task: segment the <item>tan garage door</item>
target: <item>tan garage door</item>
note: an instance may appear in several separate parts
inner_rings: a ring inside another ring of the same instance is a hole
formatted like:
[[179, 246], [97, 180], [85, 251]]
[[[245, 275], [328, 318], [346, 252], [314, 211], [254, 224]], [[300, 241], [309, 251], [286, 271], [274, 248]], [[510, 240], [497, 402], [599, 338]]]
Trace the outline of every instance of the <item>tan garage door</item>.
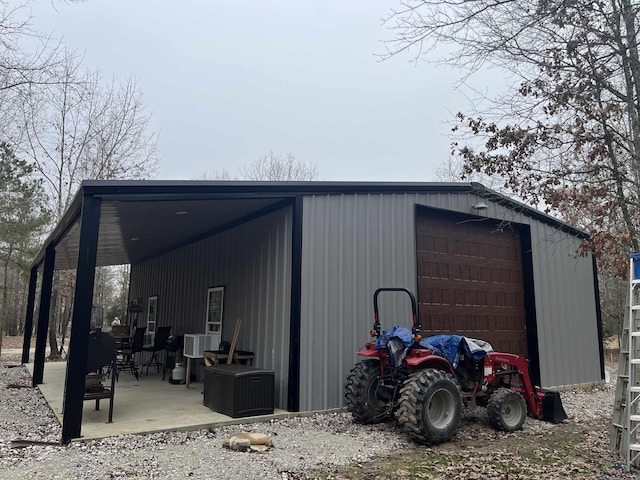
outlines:
[[495, 350], [523, 355], [527, 355], [527, 344], [521, 246], [519, 235], [507, 225], [494, 220], [452, 215], [448, 212], [428, 210], [417, 210], [417, 240], [419, 316], [424, 336], [445, 333], [452, 333], [485, 340], [491, 343]]

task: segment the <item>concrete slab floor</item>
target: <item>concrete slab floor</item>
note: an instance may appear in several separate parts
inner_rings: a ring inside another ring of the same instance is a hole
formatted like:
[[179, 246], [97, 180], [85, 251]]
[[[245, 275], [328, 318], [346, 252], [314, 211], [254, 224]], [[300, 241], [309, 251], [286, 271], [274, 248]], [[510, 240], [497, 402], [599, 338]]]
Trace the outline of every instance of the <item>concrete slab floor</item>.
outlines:
[[[174, 385], [162, 380], [162, 375], [150, 368], [149, 375], [141, 374], [138, 381], [130, 372], [121, 372], [115, 388], [113, 418], [113, 423], [106, 423], [108, 419], [109, 400], [100, 400], [100, 411], [95, 411], [95, 401], [84, 401], [81, 433], [81, 440], [90, 440], [126, 434], [142, 434], [163, 431], [194, 430], [232, 424], [261, 422], [276, 418], [285, 418], [297, 415], [277, 408], [272, 415], [238, 418], [233, 418], [214, 411], [203, 405], [203, 383], [191, 383], [190, 388], [183, 385]], [[40, 390], [61, 424], [66, 366], [65, 362], [46, 362], [44, 372], [44, 383], [39, 386]], [[33, 364], [28, 364], [27, 368], [33, 374]]]

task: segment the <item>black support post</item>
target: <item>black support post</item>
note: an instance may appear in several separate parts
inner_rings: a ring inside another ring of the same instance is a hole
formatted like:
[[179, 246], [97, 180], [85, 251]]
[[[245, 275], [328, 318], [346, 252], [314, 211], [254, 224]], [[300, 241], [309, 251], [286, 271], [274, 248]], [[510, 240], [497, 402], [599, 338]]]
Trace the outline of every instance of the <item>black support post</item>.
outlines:
[[301, 323], [301, 293], [302, 271], [302, 244], [303, 196], [297, 196], [293, 202], [292, 237], [291, 308], [290, 317], [290, 326], [288, 380], [288, 398], [287, 409], [291, 412], [297, 412], [300, 408], [299, 402], [300, 394], [300, 345]]
[[45, 357], [46, 344], [48, 331], [53, 279], [55, 260], [55, 251], [54, 247], [50, 245], [45, 252], [42, 284], [38, 316], [38, 321], [36, 333], [36, 342], [32, 385], [35, 386], [43, 383], [43, 376]]
[[77, 270], [73, 313], [71, 323], [71, 331], [65, 383], [62, 431], [62, 442], [67, 444], [71, 439], [80, 437], [88, 351], [88, 345], [93, 295], [100, 217], [101, 199], [86, 194], [83, 198]]
[[597, 264], [595, 254], [591, 251], [593, 277], [594, 281], [594, 291], [596, 312], [596, 316], [600, 361], [601, 379], [604, 380], [605, 378], [604, 350], [603, 339], [603, 323], [601, 306], [599, 285]]
[[36, 265], [31, 269], [30, 276], [28, 294], [25, 321], [23, 331], [23, 346], [21, 364], [29, 363], [30, 349], [33, 327], [33, 318], [35, 302], [35, 297], [38, 271]]

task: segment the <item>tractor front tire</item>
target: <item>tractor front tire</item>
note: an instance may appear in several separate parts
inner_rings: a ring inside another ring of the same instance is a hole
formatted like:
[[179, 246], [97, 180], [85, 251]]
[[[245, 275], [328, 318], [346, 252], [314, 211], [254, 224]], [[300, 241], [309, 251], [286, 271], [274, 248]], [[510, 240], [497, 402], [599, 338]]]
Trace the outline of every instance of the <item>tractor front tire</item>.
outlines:
[[388, 406], [390, 399], [385, 390], [381, 388], [380, 365], [379, 360], [366, 360], [356, 364], [348, 376], [346, 381], [344, 393], [345, 403], [347, 408], [357, 423], [366, 424], [379, 423], [390, 420], [391, 416], [388, 411]]
[[398, 421], [407, 431], [412, 438], [423, 444], [438, 444], [450, 440], [456, 432], [460, 423], [462, 412], [462, 398], [458, 384], [449, 373], [434, 369], [428, 369], [411, 374], [400, 393], [400, 403], [397, 414]]
[[487, 408], [487, 412], [490, 423], [495, 429], [502, 430], [506, 432], [513, 432], [521, 429], [527, 414], [527, 406], [525, 401], [521, 394], [508, 388], [500, 388], [490, 397]]

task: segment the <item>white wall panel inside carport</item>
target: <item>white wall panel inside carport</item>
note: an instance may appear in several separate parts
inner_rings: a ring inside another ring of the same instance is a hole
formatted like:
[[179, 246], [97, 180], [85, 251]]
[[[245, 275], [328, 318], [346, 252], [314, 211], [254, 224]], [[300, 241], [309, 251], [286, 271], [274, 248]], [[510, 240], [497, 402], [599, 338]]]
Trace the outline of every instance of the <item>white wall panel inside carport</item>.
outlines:
[[[370, 194], [305, 196], [303, 205], [302, 293], [301, 313], [300, 410], [313, 410], [343, 406], [343, 386], [346, 375], [357, 360], [356, 351], [368, 341], [373, 319], [372, 294], [377, 287], [406, 287], [416, 293], [415, 239], [415, 204], [472, 214], [471, 205], [480, 199], [476, 196], [464, 193], [434, 193], [430, 194]], [[542, 383], [546, 386], [584, 383], [600, 380], [599, 348], [591, 257], [574, 258], [574, 254], [580, 242], [576, 238], [511, 209], [483, 199], [490, 207], [483, 215], [531, 225], [536, 306]], [[411, 325], [407, 302], [399, 295], [385, 294], [381, 301], [383, 308], [380, 317], [383, 329], [396, 325]]]
[[285, 208], [222, 233], [166, 254], [157, 258], [132, 267], [131, 298], [142, 298], [144, 311], [138, 324], [145, 325], [148, 296], [158, 295], [158, 325], [172, 325], [172, 332], [177, 334], [192, 333], [204, 333], [207, 302], [207, 288], [225, 285], [223, 339], [230, 341], [237, 319], [243, 319], [236, 348], [255, 352], [254, 365], [275, 371], [276, 407], [286, 409], [288, 380], [291, 272], [292, 208]]

